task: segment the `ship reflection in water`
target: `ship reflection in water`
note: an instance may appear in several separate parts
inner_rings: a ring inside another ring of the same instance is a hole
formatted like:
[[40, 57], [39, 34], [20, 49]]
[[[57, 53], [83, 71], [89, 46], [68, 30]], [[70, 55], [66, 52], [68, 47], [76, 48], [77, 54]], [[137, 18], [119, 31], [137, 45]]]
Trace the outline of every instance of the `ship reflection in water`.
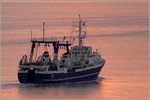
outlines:
[[[41, 99], [49, 99], [47, 98], [54, 99], [69, 99], [69, 100], [74, 98], [75, 99], [92, 98], [90, 99], [98, 98], [103, 95], [101, 92], [101, 82], [86, 82], [85, 84], [81, 83], [63, 84], [47, 84], [43, 85], [37, 84], [21, 84], [21, 85], [18, 83], [8, 84], [2, 85], [2, 87], [5, 91], [2, 92], [5, 94], [7, 94], [4, 92], [8, 92], [11, 97], [18, 97], [18, 99], [23, 99], [21, 98], [28, 99], [36, 98]], [[4, 95], [5, 99], [10, 97], [6, 97], [6, 95]], [[95, 94], [95, 92], [100, 94], [99, 95]], [[11, 91], [15, 91], [16, 92], [11, 92]], [[82, 96], [81, 94], [82, 92]]]
[[[1, 48], [2, 52], [1, 57], [2, 62], [1, 73], [1, 94], [0, 99], [5, 100], [45, 100], [49, 100], [54, 99], [58, 100], [85, 99], [108, 100], [147, 100], [148, 96], [148, 13], [148, 3], [143, 1], [139, 2], [135, 2], [131, 3], [126, 0], [125, 2], [109, 3], [105, 2], [99, 3], [62, 3], [64, 4], [58, 3], [2, 3], [2, 44]], [[47, 84], [43, 85], [33, 84], [20, 84], [16, 73], [18, 72], [18, 65], [19, 61], [23, 55], [29, 53], [30, 51], [29, 41], [31, 28], [32, 29], [33, 37], [38, 38], [42, 36], [41, 23], [44, 21], [50, 23], [46, 23], [46, 37], [61, 36], [65, 36], [69, 33], [71, 29], [68, 31], [69, 28], [71, 28], [70, 23], [67, 19], [75, 16], [81, 14], [84, 19], [85, 15], [89, 20], [85, 18], [88, 22], [88, 38], [84, 42], [85, 46], [87, 45], [93, 47], [93, 50], [99, 49], [98, 50], [106, 60], [106, 62], [103, 68], [100, 73], [99, 77], [103, 77], [95, 82], [80, 83], [70, 84]], [[54, 22], [56, 15], [58, 19], [64, 17], [65, 21], [58, 21]], [[112, 0], [115, 1], [120, 1], [118, 0]], [[50, 18], [47, 20], [45, 19]], [[98, 19], [91, 19], [96, 18]]]

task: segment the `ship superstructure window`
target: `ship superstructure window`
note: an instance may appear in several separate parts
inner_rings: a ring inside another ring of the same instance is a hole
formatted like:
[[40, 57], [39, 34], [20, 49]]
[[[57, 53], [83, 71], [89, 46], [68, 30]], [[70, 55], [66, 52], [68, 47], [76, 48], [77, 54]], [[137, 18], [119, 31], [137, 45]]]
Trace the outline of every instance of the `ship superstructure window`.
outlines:
[[66, 54], [65, 56], [62, 57], [67, 58]]

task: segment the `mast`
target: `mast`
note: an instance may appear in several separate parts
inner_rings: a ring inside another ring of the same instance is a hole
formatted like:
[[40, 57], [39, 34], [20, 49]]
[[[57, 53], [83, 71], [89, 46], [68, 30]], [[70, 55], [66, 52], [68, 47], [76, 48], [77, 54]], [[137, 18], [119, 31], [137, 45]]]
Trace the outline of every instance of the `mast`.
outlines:
[[43, 22], [43, 42], [45, 38], [45, 22]]
[[35, 43], [32, 43], [32, 29], [31, 32], [31, 41], [32, 45], [30, 53], [29, 62], [30, 65], [32, 62], [33, 54], [35, 46]]
[[81, 24], [82, 22], [80, 18], [80, 14], [79, 16], [79, 36], [78, 34], [79, 42], [79, 46], [83, 45], [82, 44], [81, 31]]
[[77, 45], [82, 46], [83, 44], [83, 43], [82, 39], [86, 38], [86, 29], [85, 31], [86, 26], [85, 25], [86, 21], [82, 21], [80, 17], [80, 14], [79, 16], [78, 29], [79, 34], [78, 32], [78, 37], [79, 43], [78, 41], [79, 44]]

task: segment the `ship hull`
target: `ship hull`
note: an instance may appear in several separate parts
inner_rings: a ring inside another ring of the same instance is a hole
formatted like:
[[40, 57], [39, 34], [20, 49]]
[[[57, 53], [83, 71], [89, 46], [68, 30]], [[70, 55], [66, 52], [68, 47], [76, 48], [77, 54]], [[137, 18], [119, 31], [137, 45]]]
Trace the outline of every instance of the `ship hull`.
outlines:
[[78, 82], [89, 81], [96, 80], [98, 77], [99, 73], [101, 70], [103, 66], [102, 64], [101, 66], [94, 68], [86, 70], [75, 72], [59, 73], [44, 73], [32, 71], [22, 72], [18, 72], [18, 78], [21, 84], [22, 83], [35, 83], [39, 84], [48, 83], [65, 83]]

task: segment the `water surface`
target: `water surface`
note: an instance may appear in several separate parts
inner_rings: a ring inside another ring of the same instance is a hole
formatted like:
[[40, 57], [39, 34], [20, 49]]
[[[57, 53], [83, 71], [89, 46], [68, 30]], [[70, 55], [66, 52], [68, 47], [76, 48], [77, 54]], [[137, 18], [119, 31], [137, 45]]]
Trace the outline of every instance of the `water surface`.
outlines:
[[[16, 100], [41, 99], [39, 100], [50, 99], [69, 99], [92, 99], [97, 100], [101, 99], [108, 100], [147, 100], [148, 96], [148, 12], [148, 2], [137, 3], [139, 2], [127, 2], [125, 3], [117, 2], [115, 3], [49, 3], [2, 3], [2, 45], [1, 49], [2, 55], [1, 92], [1, 96], [2, 100], [7, 100], [11, 99]], [[97, 81], [85, 83], [67, 84], [54, 84], [56, 85], [48, 84], [50, 85], [19, 84], [17, 77], [18, 63], [22, 56], [30, 51], [30, 35], [31, 29], [33, 33], [33, 37], [42, 37], [42, 22], [45, 21], [46, 23], [46, 36], [49, 37], [77, 35], [72, 33], [71, 22], [72, 18], [77, 18], [79, 13], [82, 15], [80, 16], [88, 21], [87, 33], [88, 37], [84, 42], [85, 46], [86, 45], [92, 46], [94, 50], [98, 49], [102, 56], [102, 57], [106, 59], [106, 63], [101, 72]]]

